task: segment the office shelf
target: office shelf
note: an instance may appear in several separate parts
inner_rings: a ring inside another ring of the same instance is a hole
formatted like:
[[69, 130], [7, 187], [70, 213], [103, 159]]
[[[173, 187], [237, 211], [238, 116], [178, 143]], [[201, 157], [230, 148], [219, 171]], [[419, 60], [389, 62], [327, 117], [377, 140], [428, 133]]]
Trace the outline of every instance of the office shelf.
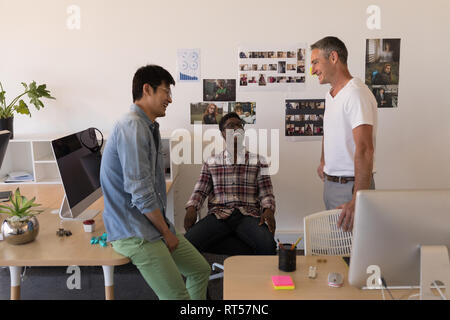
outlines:
[[[58, 166], [52, 150], [51, 141], [62, 136], [34, 139], [16, 139], [10, 140], [4, 160], [0, 170], [0, 184], [13, 184], [4, 182], [9, 172], [25, 171], [33, 175], [33, 180], [15, 183], [18, 184], [56, 184], [61, 183]], [[169, 137], [162, 137], [163, 154], [166, 174], [166, 180], [173, 182], [177, 174], [178, 166], [173, 165], [170, 159], [171, 142]], [[107, 144], [105, 140], [103, 147]]]
[[0, 184], [11, 184], [4, 182], [9, 172], [25, 171], [33, 175], [33, 180], [31, 181], [17, 182], [21, 184], [31, 184], [35, 183], [42, 184], [56, 184], [61, 183], [57, 166], [56, 159], [54, 158], [51, 146], [51, 139], [41, 139], [37, 140], [29, 139], [14, 139], [9, 142], [8, 148], [0, 171]]

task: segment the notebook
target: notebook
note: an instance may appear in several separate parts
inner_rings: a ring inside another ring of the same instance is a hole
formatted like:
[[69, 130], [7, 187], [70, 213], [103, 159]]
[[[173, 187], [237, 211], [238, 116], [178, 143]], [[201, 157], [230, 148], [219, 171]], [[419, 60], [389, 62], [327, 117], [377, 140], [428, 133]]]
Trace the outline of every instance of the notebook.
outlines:
[[276, 276], [272, 276], [272, 283], [275, 290], [289, 289], [293, 289], [296, 287], [295, 286], [291, 277], [292, 276], [286, 276], [278, 275]]

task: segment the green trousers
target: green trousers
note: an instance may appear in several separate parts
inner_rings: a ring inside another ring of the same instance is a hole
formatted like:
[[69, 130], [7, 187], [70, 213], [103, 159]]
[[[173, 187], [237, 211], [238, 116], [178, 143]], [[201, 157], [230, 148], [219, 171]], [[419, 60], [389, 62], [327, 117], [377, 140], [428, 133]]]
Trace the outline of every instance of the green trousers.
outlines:
[[[171, 254], [163, 241], [159, 240], [151, 242], [136, 237], [117, 240], [112, 242], [113, 249], [120, 254], [129, 258], [138, 269], [148, 284], [156, 294], [160, 300], [202, 300], [206, 299], [206, 293], [210, 272], [210, 267], [207, 261], [183, 235], [177, 234], [179, 241], [177, 248]], [[183, 279], [182, 275], [186, 276], [186, 284]]]

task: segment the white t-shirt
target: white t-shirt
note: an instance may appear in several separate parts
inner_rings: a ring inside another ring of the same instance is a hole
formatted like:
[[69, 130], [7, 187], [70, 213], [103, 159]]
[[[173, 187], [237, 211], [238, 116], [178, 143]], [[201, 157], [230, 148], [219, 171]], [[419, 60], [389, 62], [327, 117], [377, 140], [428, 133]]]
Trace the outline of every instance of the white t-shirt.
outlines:
[[[373, 126], [373, 144], [375, 149], [376, 142], [377, 120], [377, 103], [375, 97], [367, 86], [359, 78], [352, 78], [338, 93], [333, 99], [329, 91], [326, 96], [326, 105], [324, 117], [324, 157], [325, 161], [324, 172], [329, 175], [336, 176], [354, 176], [354, 161], [355, 145], [352, 130], [357, 127], [364, 124], [368, 124]], [[375, 160], [374, 162], [374, 172], [375, 170]]]

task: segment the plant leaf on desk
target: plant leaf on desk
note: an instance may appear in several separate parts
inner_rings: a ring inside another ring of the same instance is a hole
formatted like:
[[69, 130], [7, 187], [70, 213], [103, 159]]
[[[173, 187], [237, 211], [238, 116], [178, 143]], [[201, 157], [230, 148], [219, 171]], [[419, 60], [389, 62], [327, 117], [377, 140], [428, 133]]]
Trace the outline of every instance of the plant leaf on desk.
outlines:
[[4, 205], [0, 205], [0, 213], [2, 213], [10, 215], [14, 213], [14, 209], [9, 206]]

